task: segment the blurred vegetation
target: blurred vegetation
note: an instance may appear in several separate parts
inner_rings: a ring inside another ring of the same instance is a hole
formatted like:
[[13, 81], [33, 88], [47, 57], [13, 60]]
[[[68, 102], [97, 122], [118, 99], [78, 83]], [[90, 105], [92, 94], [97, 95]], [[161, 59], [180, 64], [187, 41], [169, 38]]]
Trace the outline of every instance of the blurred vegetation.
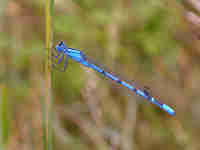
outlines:
[[[198, 23], [199, 10], [190, 3], [182, 0], [148, 0], [103, 0], [99, 1], [89, 0], [55, 0], [53, 22], [53, 47], [61, 40], [66, 42], [68, 46], [82, 50], [92, 59], [123, 79], [136, 82], [138, 87], [148, 86], [151, 93], [161, 101], [173, 107], [177, 113], [175, 117], [170, 116], [155, 106], [150, 104], [140, 97], [136, 97], [126, 89], [118, 85], [89, 69], [83, 67], [79, 64], [70, 60], [66, 73], [52, 70], [52, 75], [50, 79], [54, 104], [51, 112], [53, 132], [53, 149], [60, 150], [68, 149], [75, 150], [110, 150], [147, 150], [158, 150], [163, 149], [178, 150], [200, 149], [200, 145], [198, 141], [200, 137], [199, 118], [200, 63], [199, 35], [200, 31]], [[44, 82], [47, 78], [45, 74], [45, 36], [46, 31], [45, 20], [45, 6], [44, 1], [8, 0], [1, 0], [0, 5], [0, 108], [0, 150], [15, 150], [43, 149], [43, 124], [41, 99], [47, 94]], [[189, 15], [188, 11], [195, 14]]]

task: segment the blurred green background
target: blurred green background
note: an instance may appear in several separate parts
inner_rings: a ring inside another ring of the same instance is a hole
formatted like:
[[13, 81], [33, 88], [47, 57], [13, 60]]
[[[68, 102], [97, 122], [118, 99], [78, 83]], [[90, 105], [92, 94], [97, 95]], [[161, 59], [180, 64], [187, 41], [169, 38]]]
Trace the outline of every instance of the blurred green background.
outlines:
[[[126, 89], [116, 84], [93, 71], [70, 60], [67, 71], [63, 73], [53, 70], [52, 75], [52, 92], [54, 101], [53, 110], [53, 149], [60, 150], [134, 150], [200, 150], [199, 140], [200, 136], [200, 103], [199, 99], [200, 81], [200, 47], [199, 38], [200, 32], [198, 16], [200, 12], [193, 5], [184, 1], [164, 0], [103, 0], [99, 1], [89, 0], [55, 0], [53, 24], [53, 41], [54, 47], [61, 39], [70, 47], [82, 50], [92, 59], [123, 79], [128, 80], [132, 83], [136, 81], [138, 87], [150, 87], [150, 92], [162, 102], [172, 106], [176, 111], [176, 116], [172, 117], [155, 106], [150, 104], [140, 97], [136, 97]], [[45, 94], [44, 89], [45, 33], [45, 1], [35, 0], [1, 0], [0, 5], [0, 150], [42, 150], [43, 135], [42, 128], [42, 98]]]

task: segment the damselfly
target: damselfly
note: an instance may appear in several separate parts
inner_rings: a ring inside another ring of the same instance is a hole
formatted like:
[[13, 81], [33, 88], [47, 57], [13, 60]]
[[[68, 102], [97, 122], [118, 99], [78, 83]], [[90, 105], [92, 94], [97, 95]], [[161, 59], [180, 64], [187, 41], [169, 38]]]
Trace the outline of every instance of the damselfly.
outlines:
[[147, 100], [153, 104], [154, 104], [170, 114], [170, 115], [174, 116], [175, 115], [175, 111], [172, 108], [165, 104], [159, 103], [155, 98], [151, 96], [147, 90], [143, 90], [139, 89], [132, 85], [124, 81], [119, 79], [119, 78], [108, 72], [107, 72], [103, 69], [97, 65], [88, 60], [84, 53], [81, 51], [76, 49], [70, 48], [69, 48], [65, 45], [63, 41], [62, 41], [57, 45], [56, 46], [56, 55], [53, 55], [54, 61], [53, 66], [55, 67], [64, 61], [64, 65], [62, 71], [65, 71], [67, 67], [68, 59], [70, 58], [75, 61], [79, 63], [100, 73], [106, 77], [127, 88], [131, 91], [132, 91], [137, 95], [144, 97]]

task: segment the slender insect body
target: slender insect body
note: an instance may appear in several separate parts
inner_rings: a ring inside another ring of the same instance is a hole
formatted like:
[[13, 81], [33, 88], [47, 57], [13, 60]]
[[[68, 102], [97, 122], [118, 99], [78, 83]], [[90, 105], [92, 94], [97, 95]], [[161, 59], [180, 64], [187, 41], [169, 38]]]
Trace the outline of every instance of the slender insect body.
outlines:
[[[160, 103], [145, 90], [141, 90], [128, 83], [124, 81], [119, 79], [119, 78], [108, 72], [104, 71], [104, 69], [103, 69], [87, 60], [87, 59], [83, 52], [79, 50], [71, 48], [69, 48], [66, 46], [65, 46], [64, 42], [60, 42], [56, 47], [56, 50], [58, 54], [56, 57], [57, 60], [58, 58], [57, 64], [64, 60], [64, 72], [65, 70], [67, 65], [68, 57], [81, 64], [98, 72], [102, 74], [106, 77], [125, 87], [134, 92], [135, 92], [135, 94], [143, 97], [153, 104], [159, 107], [170, 114], [171, 116], [175, 115], [175, 111], [171, 108], [165, 104]], [[64, 55], [66, 55], [65, 61], [64, 59]], [[61, 57], [60, 55], [61, 53]]]

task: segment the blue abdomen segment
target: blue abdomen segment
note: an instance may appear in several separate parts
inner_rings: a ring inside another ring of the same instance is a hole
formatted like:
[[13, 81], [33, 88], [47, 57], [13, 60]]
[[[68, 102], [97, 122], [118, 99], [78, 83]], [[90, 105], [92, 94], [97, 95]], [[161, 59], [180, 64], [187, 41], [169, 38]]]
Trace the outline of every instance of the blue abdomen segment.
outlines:
[[109, 78], [117, 82], [120, 82], [120, 80], [116, 77], [112, 75], [112, 74], [107, 72], [103, 72], [104, 75]]
[[146, 99], [150, 98], [149, 97], [149, 95], [148, 95], [144, 92], [142, 90], [136, 89], [136, 91], [135, 91], [137, 95], [142, 96]]
[[96, 65], [90, 63], [86, 61], [83, 63], [82, 64], [102, 74], [107, 77], [120, 84], [132, 91], [136, 93], [135, 94], [143, 97], [153, 104], [159, 107], [165, 111], [169, 114], [173, 116], [175, 115], [175, 111], [167, 105], [165, 104], [159, 103], [156, 99], [149, 95], [149, 93], [136, 88], [128, 83], [122, 80], [121, 80], [117, 77], [108, 72], [105, 71]]
[[156, 105], [167, 112], [171, 115], [174, 116], [175, 115], [175, 111], [167, 105], [166, 104], [162, 104], [158, 102], [155, 98], [151, 97], [150, 98], [150, 102]]
[[98, 72], [101, 73], [103, 72], [103, 69], [102, 69], [96, 65], [92, 64], [90, 64], [89, 67]]
[[144, 91], [137, 89], [135, 91], [137, 95], [138, 95], [142, 96], [153, 104], [159, 107], [165, 111], [169, 114], [173, 116], [175, 115], [175, 112], [172, 108], [165, 104], [159, 103], [155, 98], [151, 96], [147, 93], [144, 92]]
[[174, 110], [167, 105], [166, 104], [162, 104], [162, 108], [171, 115], [174, 116], [176, 114]]

